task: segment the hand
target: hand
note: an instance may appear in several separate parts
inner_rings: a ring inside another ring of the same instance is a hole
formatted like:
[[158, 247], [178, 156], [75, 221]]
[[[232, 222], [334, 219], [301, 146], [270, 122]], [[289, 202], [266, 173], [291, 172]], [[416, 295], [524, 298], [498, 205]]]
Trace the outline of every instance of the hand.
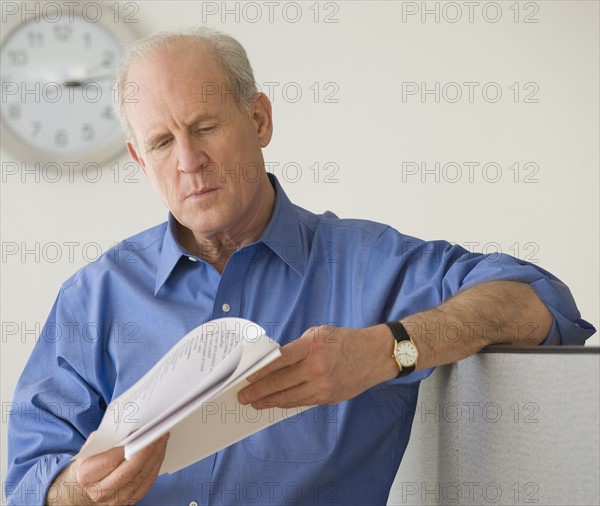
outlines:
[[379, 383], [397, 377], [398, 370], [392, 357], [393, 336], [387, 326], [382, 325], [361, 329], [332, 327], [326, 325], [308, 329], [299, 339], [281, 348], [282, 356], [248, 378], [252, 384], [241, 390], [237, 399], [243, 404], [250, 404], [257, 409], [272, 407], [293, 407], [335, 403], [352, 398]]
[[155, 442], [139, 452], [128, 461], [124, 460], [124, 452], [123, 447], [117, 447], [79, 462], [74, 470], [77, 480], [92, 502], [98, 504], [123, 505], [137, 503], [147, 492], [156, 479], [165, 455], [169, 434], [167, 433]]

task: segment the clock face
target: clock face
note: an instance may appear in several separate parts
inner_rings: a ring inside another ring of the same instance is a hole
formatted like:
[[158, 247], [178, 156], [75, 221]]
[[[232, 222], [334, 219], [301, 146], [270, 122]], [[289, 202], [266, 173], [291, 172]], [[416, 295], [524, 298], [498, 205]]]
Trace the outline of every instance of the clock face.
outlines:
[[15, 147], [21, 152], [35, 155], [20, 157], [41, 160], [104, 160], [123, 149], [124, 141], [114, 109], [117, 98], [116, 73], [124, 45], [107, 25], [86, 21], [82, 16], [74, 15], [56, 22], [40, 19], [25, 22], [12, 31], [3, 43], [1, 55], [2, 109], [3, 137], [10, 137], [8, 148]]
[[418, 352], [414, 344], [410, 341], [403, 341], [398, 344], [396, 350], [396, 356], [398, 360], [403, 367], [409, 367], [415, 365], [418, 358]]

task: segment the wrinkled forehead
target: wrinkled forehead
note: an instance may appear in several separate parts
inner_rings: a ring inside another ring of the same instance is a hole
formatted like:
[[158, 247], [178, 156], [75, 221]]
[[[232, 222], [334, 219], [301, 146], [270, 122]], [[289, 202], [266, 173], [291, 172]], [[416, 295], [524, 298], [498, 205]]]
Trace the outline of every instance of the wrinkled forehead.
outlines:
[[132, 63], [125, 79], [124, 92], [124, 109], [134, 134], [144, 136], [145, 131], [158, 129], [169, 119], [175, 119], [184, 123], [201, 114], [213, 116], [223, 114], [235, 101], [220, 63], [210, 50], [197, 44], [180, 44], [163, 47], [139, 58]]

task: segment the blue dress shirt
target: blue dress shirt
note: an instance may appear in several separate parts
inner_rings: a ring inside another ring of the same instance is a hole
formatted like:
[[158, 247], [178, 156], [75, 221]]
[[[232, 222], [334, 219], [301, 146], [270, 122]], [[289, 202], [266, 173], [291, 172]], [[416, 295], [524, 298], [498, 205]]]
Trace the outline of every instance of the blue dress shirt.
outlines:
[[[341, 219], [328, 212], [318, 216], [292, 204], [274, 177], [270, 178], [277, 192], [274, 213], [260, 240], [234, 252], [221, 276], [211, 265], [185, 251], [176, 240], [174, 219], [129, 238], [65, 281], [16, 389], [9, 419], [9, 468], [4, 488], [11, 504], [42, 505], [45, 497], [57, 500], [58, 490], [49, 486], [99, 424], [108, 403], [132, 385], [186, 333], [203, 322], [226, 316], [244, 317], [259, 324], [281, 345], [294, 341], [309, 327], [326, 323], [346, 327], [366, 327], [435, 307], [463, 289], [492, 280], [514, 280], [530, 283], [555, 317], [546, 344], [581, 344], [596, 330], [581, 318], [568, 288], [548, 271], [504, 254], [480, 255], [444, 241], [426, 242], [400, 233], [386, 225], [366, 221]], [[381, 384], [346, 402], [314, 408], [256, 434], [173, 475], [161, 475], [139, 504], [148, 505], [296, 504], [384, 505], [408, 442], [420, 381], [432, 373], [429, 369]]]

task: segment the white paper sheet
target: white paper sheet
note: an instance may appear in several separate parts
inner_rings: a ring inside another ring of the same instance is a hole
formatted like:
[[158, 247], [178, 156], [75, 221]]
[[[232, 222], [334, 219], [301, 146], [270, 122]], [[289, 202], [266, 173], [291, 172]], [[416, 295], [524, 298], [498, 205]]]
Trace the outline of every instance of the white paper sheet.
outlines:
[[[162, 422], [172, 427], [182, 420], [182, 414], [192, 412], [199, 404], [199, 399], [210, 400], [211, 396], [223, 389], [225, 382], [231, 383], [267, 355], [273, 360], [279, 355], [269, 355], [280, 346], [266, 337], [264, 329], [250, 321], [238, 318], [221, 318], [201, 325], [186, 335], [156, 364], [137, 383], [108, 405], [105, 415], [93, 437], [88, 440], [75, 458], [86, 458], [139, 439], [134, 448], [138, 451], [165, 432]], [[135, 405], [135, 416], [117, 416], [129, 412], [125, 407]], [[145, 431], [151, 431], [156, 437], [145, 436]], [[187, 406], [195, 399], [193, 406]]]

